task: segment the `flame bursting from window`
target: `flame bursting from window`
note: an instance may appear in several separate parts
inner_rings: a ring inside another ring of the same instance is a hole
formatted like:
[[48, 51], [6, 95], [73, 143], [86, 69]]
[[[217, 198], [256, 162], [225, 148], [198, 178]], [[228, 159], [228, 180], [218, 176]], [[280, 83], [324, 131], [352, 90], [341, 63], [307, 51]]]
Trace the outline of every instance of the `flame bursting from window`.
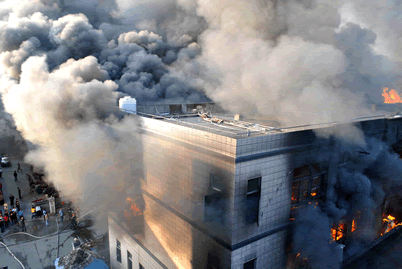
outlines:
[[384, 98], [384, 103], [390, 104], [401, 103], [402, 103], [402, 99], [401, 98], [395, 89], [388, 90], [390, 89], [384, 87], [382, 95]]
[[126, 203], [130, 204], [130, 211], [124, 210], [124, 214], [126, 217], [135, 216], [139, 216], [143, 215], [143, 214], [141, 210], [134, 202], [129, 196], [126, 200]]
[[387, 226], [387, 227], [384, 233], [381, 234], [381, 236], [390, 231], [396, 227], [398, 226], [402, 226], [402, 223], [398, 223], [398, 221], [395, 221], [395, 217], [391, 216], [393, 215], [388, 215], [387, 217], [383, 219], [384, 224], [386, 222], [388, 223]]

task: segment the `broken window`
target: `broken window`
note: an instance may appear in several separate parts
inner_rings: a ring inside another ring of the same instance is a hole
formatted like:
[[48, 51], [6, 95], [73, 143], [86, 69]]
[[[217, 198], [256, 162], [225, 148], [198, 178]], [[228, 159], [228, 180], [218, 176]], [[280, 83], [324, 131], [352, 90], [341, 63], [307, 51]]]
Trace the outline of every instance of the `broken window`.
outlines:
[[256, 267], [256, 260], [258, 259], [254, 259], [252, 260], [251, 260], [247, 262], [244, 264], [243, 269], [255, 269]]
[[222, 193], [220, 192], [215, 192], [215, 193], [208, 195], [207, 194], [204, 198], [204, 221], [206, 222], [210, 222], [214, 221], [223, 224], [223, 206]]
[[338, 241], [344, 238], [346, 232], [347, 226], [345, 221], [343, 220], [342, 220], [337, 224], [333, 224], [333, 226], [331, 230], [332, 238], [334, 241]]
[[256, 178], [248, 180], [247, 189], [247, 194], [246, 223], [253, 223], [258, 221], [259, 210], [260, 190], [260, 182], [261, 178], [259, 177], [260, 178]]
[[209, 194], [204, 197], [204, 222], [210, 222], [212, 221], [217, 222], [223, 225], [224, 223], [224, 211], [223, 196], [222, 191], [223, 187], [219, 178], [215, 175], [211, 175], [210, 180], [210, 189]]
[[291, 202], [292, 208], [300, 203], [306, 204], [308, 203], [310, 204], [312, 199], [318, 199], [322, 194], [321, 190], [323, 182], [325, 178], [326, 172], [322, 172], [320, 168], [319, 164], [313, 164], [294, 169], [293, 174], [292, 191]]
[[208, 252], [207, 263], [207, 269], [220, 269], [220, 260], [218, 256], [216, 255], [215, 251], [210, 251]]
[[132, 255], [128, 250], [127, 252], [127, 259], [128, 269], [132, 269], [133, 268], [132, 259]]
[[121, 263], [121, 245], [120, 241], [116, 239], [116, 258], [119, 263]]

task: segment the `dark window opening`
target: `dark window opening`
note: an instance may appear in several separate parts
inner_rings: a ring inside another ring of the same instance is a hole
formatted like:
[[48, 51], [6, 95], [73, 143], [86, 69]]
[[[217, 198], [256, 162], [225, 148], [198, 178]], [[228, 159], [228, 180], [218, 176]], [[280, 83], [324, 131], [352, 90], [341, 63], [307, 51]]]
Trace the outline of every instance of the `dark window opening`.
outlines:
[[308, 204], [315, 203], [317, 202], [312, 200], [317, 200], [323, 196], [323, 185], [325, 181], [326, 173], [325, 171], [321, 171], [319, 164], [312, 164], [312, 165], [295, 168], [293, 174], [292, 191], [291, 202], [292, 208], [299, 205], [304, 204]]
[[119, 263], [123, 262], [121, 260], [121, 245], [120, 241], [116, 239], [116, 258]]
[[247, 190], [246, 217], [246, 223], [251, 223], [258, 222], [259, 209], [260, 191], [260, 182], [261, 178], [254, 178], [256, 179], [252, 179], [248, 180]]
[[180, 114], [182, 111], [182, 106], [180, 105], [169, 105], [169, 108], [170, 114]]
[[144, 269], [144, 268], [140, 262], [139, 265], [139, 269]]
[[256, 267], [256, 260], [258, 259], [254, 259], [252, 260], [251, 260], [247, 262], [244, 264], [243, 269], [255, 269]]
[[209, 253], [208, 251], [207, 268], [208, 269], [221, 269], [220, 262], [220, 261], [219, 257], [214, 254], [214, 252], [210, 251]]
[[215, 193], [208, 195], [207, 194], [204, 198], [204, 221], [207, 222], [213, 222], [211, 221], [218, 222], [222, 224], [223, 224], [223, 204], [222, 193], [220, 192], [215, 192]]
[[127, 252], [127, 259], [128, 269], [132, 269], [133, 267], [132, 259], [132, 255], [128, 250]]

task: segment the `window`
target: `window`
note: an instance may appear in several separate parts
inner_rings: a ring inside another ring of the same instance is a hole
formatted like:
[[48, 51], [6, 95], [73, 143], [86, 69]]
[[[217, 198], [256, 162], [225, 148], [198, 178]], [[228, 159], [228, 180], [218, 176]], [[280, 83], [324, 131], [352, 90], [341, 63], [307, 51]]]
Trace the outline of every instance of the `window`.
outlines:
[[256, 178], [248, 180], [247, 187], [247, 200], [246, 219], [246, 223], [253, 223], [258, 221], [259, 210], [260, 188], [260, 179], [262, 178], [258, 177], [260, 178]]
[[120, 241], [116, 239], [116, 258], [119, 263], [121, 263], [121, 245]]
[[223, 187], [221, 182], [217, 176], [211, 174], [210, 180], [210, 184], [209, 195], [204, 196], [204, 222], [212, 222], [212, 221], [220, 223], [222, 225], [224, 225], [224, 204], [222, 191]]
[[222, 197], [222, 193], [220, 192], [215, 192], [215, 193], [208, 195], [207, 194], [204, 198], [204, 221], [206, 222], [217, 221], [221, 223], [223, 223], [223, 207], [222, 202], [223, 204]]
[[144, 268], [140, 262], [139, 265], [139, 269], [144, 269]]
[[258, 259], [254, 259], [252, 260], [251, 260], [247, 262], [244, 264], [243, 269], [255, 269], [256, 267], [256, 260]]
[[207, 269], [220, 269], [220, 260], [218, 256], [216, 255], [216, 251], [210, 251], [208, 252], [207, 261]]
[[133, 267], [132, 259], [132, 255], [128, 250], [127, 252], [127, 261], [128, 269], [132, 269]]
[[301, 204], [305, 204], [312, 200], [320, 198], [322, 195], [322, 185], [325, 179], [326, 173], [321, 171], [319, 164], [313, 164], [294, 169], [293, 173], [292, 194], [291, 199], [291, 203], [292, 207]]

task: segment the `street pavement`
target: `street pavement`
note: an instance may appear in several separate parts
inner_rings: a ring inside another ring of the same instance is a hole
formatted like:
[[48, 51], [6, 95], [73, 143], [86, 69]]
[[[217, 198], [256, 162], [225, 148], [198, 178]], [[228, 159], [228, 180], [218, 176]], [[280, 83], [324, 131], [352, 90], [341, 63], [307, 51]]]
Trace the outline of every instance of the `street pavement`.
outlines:
[[[25, 174], [29, 172], [29, 166], [25, 164], [20, 160], [10, 158], [12, 163], [12, 167], [3, 167], [3, 176], [0, 180], [3, 185], [3, 193], [5, 200], [10, 207], [9, 196], [11, 192], [18, 199], [18, 192], [17, 187], [21, 188], [22, 199], [20, 202], [26, 222], [26, 234], [21, 233], [21, 229], [18, 224], [5, 229], [5, 233], [0, 233], [0, 241], [7, 245], [10, 251], [21, 261], [25, 268], [54, 268], [53, 262], [56, 258], [71, 252], [72, 248], [72, 242], [75, 236], [75, 232], [69, 229], [70, 222], [66, 220], [62, 223], [57, 222], [58, 214], [49, 216], [49, 227], [46, 227], [43, 217], [31, 219], [31, 201], [43, 196], [36, 193], [29, 194], [29, 184]], [[4, 246], [0, 244], [0, 268], [7, 266], [9, 269], [16, 268], [22, 268], [20, 264], [11, 256]], [[17, 169], [18, 160], [21, 164], [22, 172], [18, 172], [18, 181], [15, 183], [13, 174]], [[0, 206], [1, 211], [4, 213], [4, 208]], [[49, 213], [48, 204], [46, 208]]]

